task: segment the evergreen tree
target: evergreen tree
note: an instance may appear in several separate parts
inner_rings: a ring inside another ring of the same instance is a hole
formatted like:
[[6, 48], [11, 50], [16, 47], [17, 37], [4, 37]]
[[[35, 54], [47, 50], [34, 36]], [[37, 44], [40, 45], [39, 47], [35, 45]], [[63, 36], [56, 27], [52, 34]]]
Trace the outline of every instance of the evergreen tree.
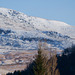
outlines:
[[[34, 75], [60, 75], [59, 70], [57, 69], [57, 55], [56, 55], [56, 51], [53, 51], [52, 47], [49, 52], [47, 49], [45, 50], [45, 46], [44, 46], [44, 48], [41, 48], [42, 44], [39, 45], [38, 55], [36, 56], [36, 58], [34, 62], [36, 64], [34, 65]], [[45, 45], [45, 44], [44, 45]]]
[[42, 52], [42, 50], [40, 48], [38, 51], [38, 55], [37, 55], [35, 60], [34, 63], [34, 68], [33, 66], [34, 71], [34, 75], [45, 75], [46, 71], [46, 66], [45, 62], [46, 64], [45, 57], [43, 57]]

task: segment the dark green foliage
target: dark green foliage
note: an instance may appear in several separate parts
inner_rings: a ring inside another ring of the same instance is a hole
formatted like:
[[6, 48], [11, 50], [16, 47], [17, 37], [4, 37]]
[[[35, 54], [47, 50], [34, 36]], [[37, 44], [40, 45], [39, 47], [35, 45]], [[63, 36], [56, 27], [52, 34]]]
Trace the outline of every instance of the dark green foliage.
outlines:
[[21, 75], [21, 72], [19, 71], [14, 71], [14, 73], [9, 73], [5, 75]]
[[66, 49], [63, 53], [64, 54], [60, 57], [58, 57], [58, 67], [60, 71], [60, 75], [75, 75], [75, 45], [74, 47]]
[[21, 75], [21, 73], [22, 72], [18, 71], [18, 75]]
[[42, 51], [40, 50], [38, 50], [38, 55], [37, 55], [35, 60], [34, 63], [33, 69], [34, 71], [34, 75], [45, 75], [46, 71], [45, 61], [46, 63], [44, 56], [43, 58]]
[[5, 75], [14, 75], [12, 73], [8, 73]]

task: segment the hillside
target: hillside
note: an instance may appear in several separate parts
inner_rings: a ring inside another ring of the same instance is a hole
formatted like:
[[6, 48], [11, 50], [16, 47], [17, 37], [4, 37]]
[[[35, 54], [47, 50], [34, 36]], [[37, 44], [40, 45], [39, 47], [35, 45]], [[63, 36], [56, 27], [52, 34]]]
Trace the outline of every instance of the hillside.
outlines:
[[44, 19], [36, 17], [28, 16], [20, 12], [15, 11], [15, 10], [4, 8], [0, 8], [0, 49], [11, 50], [36, 50], [38, 47], [38, 42], [41, 38], [42, 42], [45, 40], [47, 41], [48, 46], [50, 46], [50, 44], [54, 47], [61, 49], [62, 49], [72, 46], [74, 43], [75, 45], [75, 43], [74, 39], [71, 39], [75, 37], [75, 27], [67, 24], [63, 22], [51, 20]]

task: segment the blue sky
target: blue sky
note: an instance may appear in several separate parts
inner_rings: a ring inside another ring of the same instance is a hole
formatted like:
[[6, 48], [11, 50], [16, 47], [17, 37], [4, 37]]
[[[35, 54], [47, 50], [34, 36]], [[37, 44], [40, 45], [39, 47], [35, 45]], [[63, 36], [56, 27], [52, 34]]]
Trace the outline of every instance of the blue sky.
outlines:
[[2, 7], [16, 10], [24, 13], [30, 16], [34, 16], [43, 18], [47, 19], [54, 20], [62, 21], [71, 25], [75, 26], [75, 0], [0, 0], [0, 7]]

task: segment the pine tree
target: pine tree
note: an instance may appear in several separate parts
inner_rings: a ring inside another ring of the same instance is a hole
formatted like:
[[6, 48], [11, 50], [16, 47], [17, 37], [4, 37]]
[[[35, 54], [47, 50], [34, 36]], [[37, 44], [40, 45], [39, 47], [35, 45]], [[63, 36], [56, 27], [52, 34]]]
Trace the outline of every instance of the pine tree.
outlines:
[[[37, 54], [34, 64], [35, 62], [34, 69], [34, 75], [60, 75], [59, 70], [57, 68], [57, 58], [56, 51], [53, 51], [51, 47], [50, 52], [46, 49], [45, 51], [45, 46], [42, 48], [41, 46], [43, 45], [40, 43], [38, 52], [38, 56]], [[45, 44], [44, 43], [44, 45], [45, 45]], [[49, 54], [50, 54], [50, 55], [49, 56]]]
[[45, 75], [46, 71], [46, 70], [45, 57], [43, 57], [42, 52], [42, 50], [40, 48], [38, 51], [38, 55], [37, 55], [35, 60], [34, 63], [35, 64], [34, 67], [34, 75]]

